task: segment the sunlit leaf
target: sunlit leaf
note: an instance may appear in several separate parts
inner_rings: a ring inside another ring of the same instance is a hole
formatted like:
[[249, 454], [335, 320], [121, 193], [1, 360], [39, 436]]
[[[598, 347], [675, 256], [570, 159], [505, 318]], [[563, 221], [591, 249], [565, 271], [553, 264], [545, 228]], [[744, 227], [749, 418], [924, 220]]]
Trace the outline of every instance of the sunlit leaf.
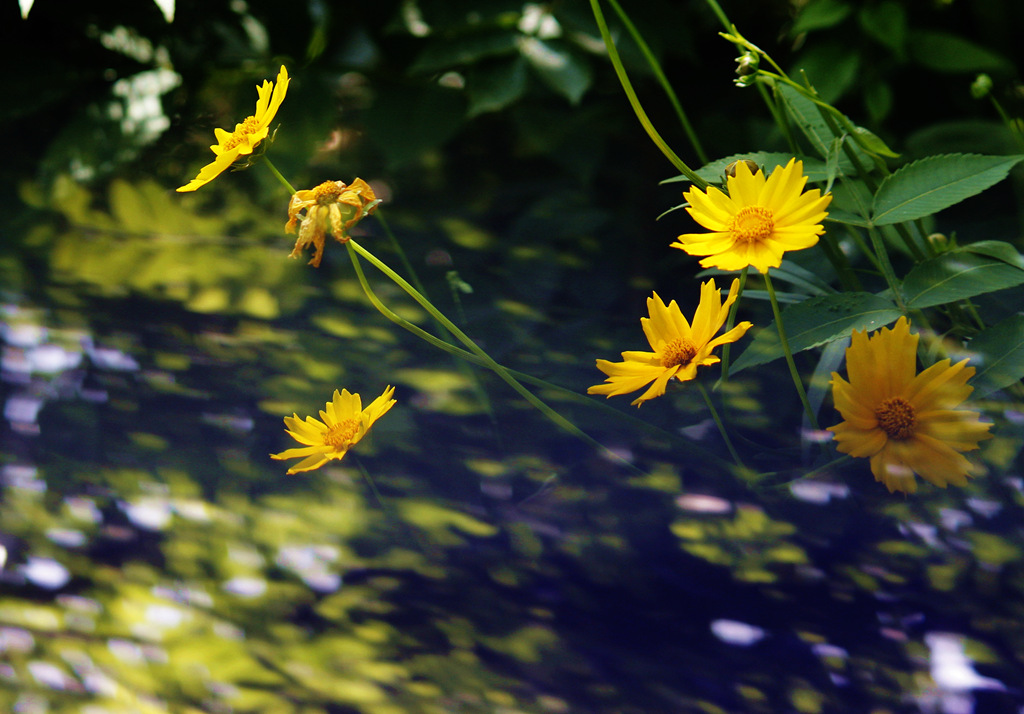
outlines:
[[983, 191], [1005, 178], [1012, 167], [1022, 160], [1024, 156], [985, 156], [970, 154], [951, 154], [924, 158], [902, 167], [884, 180], [875, 195], [872, 212], [874, 225], [880, 226], [918, 219], [935, 213]]
[[959, 249], [919, 263], [908, 274], [903, 282], [902, 291], [908, 306], [917, 309], [942, 304], [1015, 286], [1024, 283], [1024, 270], [997, 259], [977, 254], [968, 250]]
[[[815, 297], [785, 308], [781, 313], [790, 347], [794, 353], [824, 344], [849, 335], [854, 330], [874, 330], [897, 319], [902, 313], [891, 301], [871, 293], [845, 293]], [[748, 367], [766, 363], [785, 356], [773, 321], [759, 331], [755, 339], [733, 365], [731, 372], [736, 373]]]

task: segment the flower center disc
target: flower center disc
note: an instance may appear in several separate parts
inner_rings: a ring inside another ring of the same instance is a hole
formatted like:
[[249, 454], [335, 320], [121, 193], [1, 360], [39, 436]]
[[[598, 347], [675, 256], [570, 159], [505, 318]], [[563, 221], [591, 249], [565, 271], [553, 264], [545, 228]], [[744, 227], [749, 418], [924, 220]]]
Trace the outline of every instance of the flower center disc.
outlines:
[[904, 399], [899, 397], [894, 397], [884, 401], [875, 409], [875, 414], [879, 427], [891, 438], [895, 440], [905, 440], [913, 436], [916, 423], [915, 411], [912, 405]]
[[231, 150], [244, 141], [244, 137], [249, 134], [255, 133], [259, 127], [259, 122], [254, 116], [250, 116], [236, 126], [231, 136], [225, 143], [223, 148], [226, 150]]
[[338, 185], [342, 182], [328, 181], [316, 186], [313, 190], [313, 195], [316, 202], [320, 205], [328, 205], [335, 202], [342, 193], [344, 188], [344, 184]]
[[758, 206], [746, 206], [741, 209], [733, 219], [730, 225], [730, 231], [737, 240], [750, 243], [764, 240], [770, 237], [774, 229], [774, 218], [771, 209]]
[[663, 367], [668, 368], [688, 365], [696, 354], [697, 350], [694, 344], [688, 340], [677, 338], [666, 344], [662, 352], [661, 363]]
[[359, 429], [360, 424], [360, 420], [356, 418], [349, 418], [333, 425], [323, 436], [325, 445], [331, 446], [336, 448], [349, 444]]

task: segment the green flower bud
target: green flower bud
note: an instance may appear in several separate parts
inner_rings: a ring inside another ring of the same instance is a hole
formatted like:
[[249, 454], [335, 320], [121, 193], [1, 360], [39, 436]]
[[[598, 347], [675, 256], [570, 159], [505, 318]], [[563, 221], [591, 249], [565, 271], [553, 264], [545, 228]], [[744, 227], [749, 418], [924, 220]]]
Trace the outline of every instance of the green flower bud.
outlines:
[[972, 84], [970, 89], [972, 96], [976, 99], [982, 99], [989, 95], [992, 89], [993, 85], [992, 79], [986, 74], [979, 74]]

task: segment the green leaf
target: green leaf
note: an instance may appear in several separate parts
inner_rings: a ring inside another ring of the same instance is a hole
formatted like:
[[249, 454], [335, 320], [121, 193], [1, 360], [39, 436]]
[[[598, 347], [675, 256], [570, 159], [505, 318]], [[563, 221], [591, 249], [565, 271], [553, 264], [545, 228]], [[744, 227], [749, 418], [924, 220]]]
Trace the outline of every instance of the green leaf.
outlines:
[[930, 215], [981, 192], [1005, 178], [1012, 167], [1022, 160], [1024, 156], [986, 156], [971, 154], [950, 154], [925, 158], [902, 167], [883, 181], [874, 198], [873, 207], [873, 224], [879, 226], [914, 220]]
[[[726, 167], [733, 162], [746, 159], [753, 161], [770, 173], [774, 168], [786, 165], [793, 155], [788, 153], [759, 151], [748, 153], [731, 155], [711, 162], [696, 171], [699, 176], [710, 183], [719, 184], [724, 182], [723, 178]], [[826, 181], [828, 177], [828, 173], [825, 163], [818, 159], [811, 157], [798, 157], [804, 163], [804, 172], [810, 183]], [[690, 181], [688, 177], [681, 175], [660, 181], [661, 184]]]
[[1006, 242], [991, 240], [980, 241], [961, 247], [960, 250], [966, 251], [994, 258], [1024, 270], [1024, 256], [1012, 245]]
[[906, 9], [898, 2], [889, 1], [873, 5], [866, 5], [860, 9], [858, 18], [865, 33], [892, 50], [899, 56], [903, 55], [907, 37], [907, 26]]
[[908, 273], [903, 283], [902, 290], [908, 307], [917, 309], [946, 303], [1015, 286], [1024, 283], [1024, 270], [992, 257], [978, 254], [967, 249], [958, 249], [921, 262]]
[[[841, 293], [815, 297], [785, 308], [781, 313], [791, 350], [795, 353], [848, 336], [854, 330], [873, 330], [895, 321], [902, 313], [891, 301], [871, 293]], [[784, 356], [774, 322], [759, 332], [754, 340], [734, 364], [731, 372], [735, 373], [745, 368], [766, 363]]]
[[470, 117], [487, 112], [498, 111], [513, 103], [523, 96], [527, 87], [527, 74], [525, 61], [519, 56], [509, 61], [504, 60], [474, 65], [467, 70], [466, 90], [469, 101], [467, 113]]
[[812, 80], [819, 97], [824, 101], [833, 103], [844, 95], [851, 86], [857, 81], [861, 62], [860, 53], [835, 43], [814, 44], [803, 51], [793, 63], [790, 72], [790, 76], [799, 76], [801, 71], [805, 72]]
[[971, 352], [971, 364], [977, 367], [978, 371], [972, 381], [975, 388], [974, 397], [983, 397], [995, 391], [1006, 387], [1024, 378], [1024, 314], [1016, 314], [981, 332], [970, 341], [968, 348]]
[[563, 42], [541, 40], [534, 37], [521, 36], [517, 45], [521, 54], [531, 64], [542, 80], [556, 92], [567, 98], [571, 104], [577, 104], [591, 84], [592, 75], [589, 63], [583, 61], [569, 45]]
[[827, 216], [825, 220], [833, 222], [867, 228], [871, 226], [870, 222], [858, 215], [845, 211], [830, 208]]
[[513, 55], [516, 50], [519, 33], [513, 29], [488, 29], [475, 32], [453, 36], [438, 37], [430, 42], [409, 69], [410, 73], [421, 73], [428, 74], [473, 64], [483, 59], [503, 55]]
[[837, 25], [849, 15], [852, 9], [849, 5], [838, 0], [818, 0], [804, 6], [790, 30], [790, 35], [795, 36], [809, 31], [828, 28]]
[[912, 59], [923, 66], [936, 71], [954, 73], [970, 73], [988, 71], [1012, 71], [1012, 64], [1004, 57], [957, 35], [932, 30], [918, 30], [911, 33], [908, 45]]
[[[790, 116], [806, 137], [816, 152], [826, 159], [835, 136], [823, 118], [816, 103], [788, 85], [780, 85], [777, 89]], [[844, 152], [839, 157], [839, 168], [844, 175], [852, 175], [856, 173], [854, 166]], [[865, 166], [869, 167], [873, 166], [873, 162], [859, 145], [851, 141], [851, 149]], [[809, 78], [813, 84], [815, 78], [813, 76]]]
[[860, 143], [869, 151], [875, 154], [891, 158], [897, 158], [900, 154], [894, 151], [879, 137], [864, 127], [854, 127], [854, 132]]

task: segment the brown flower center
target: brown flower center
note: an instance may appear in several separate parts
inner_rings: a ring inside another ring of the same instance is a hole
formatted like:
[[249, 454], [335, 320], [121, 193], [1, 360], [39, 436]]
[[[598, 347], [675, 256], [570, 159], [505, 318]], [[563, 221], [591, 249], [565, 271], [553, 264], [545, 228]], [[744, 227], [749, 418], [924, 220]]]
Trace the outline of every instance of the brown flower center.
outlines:
[[336, 448], [350, 444], [351, 441], [358, 431], [360, 424], [360, 418], [350, 418], [341, 421], [335, 424], [325, 433], [323, 437], [325, 445], [331, 446]]
[[761, 241], [770, 237], [774, 229], [774, 216], [770, 209], [758, 206], [746, 206], [739, 211], [730, 223], [729, 230], [737, 240], [748, 243]]
[[343, 192], [346, 185], [339, 181], [326, 181], [312, 189], [313, 199], [320, 205], [329, 205], [336, 202]]
[[246, 135], [254, 133], [259, 130], [259, 122], [255, 116], [249, 116], [242, 122], [237, 124], [231, 136], [226, 141], [223, 147], [224, 150], [231, 150], [241, 143]]
[[900, 397], [893, 397], [882, 402], [875, 410], [875, 414], [879, 427], [892, 439], [900, 441], [905, 440], [913, 436], [916, 424], [916, 417], [914, 407], [907, 401]]
[[697, 352], [697, 348], [691, 341], [681, 338], [677, 338], [667, 343], [662, 351], [661, 358], [661, 363], [663, 367], [668, 368], [679, 366], [685, 366], [690, 363]]

